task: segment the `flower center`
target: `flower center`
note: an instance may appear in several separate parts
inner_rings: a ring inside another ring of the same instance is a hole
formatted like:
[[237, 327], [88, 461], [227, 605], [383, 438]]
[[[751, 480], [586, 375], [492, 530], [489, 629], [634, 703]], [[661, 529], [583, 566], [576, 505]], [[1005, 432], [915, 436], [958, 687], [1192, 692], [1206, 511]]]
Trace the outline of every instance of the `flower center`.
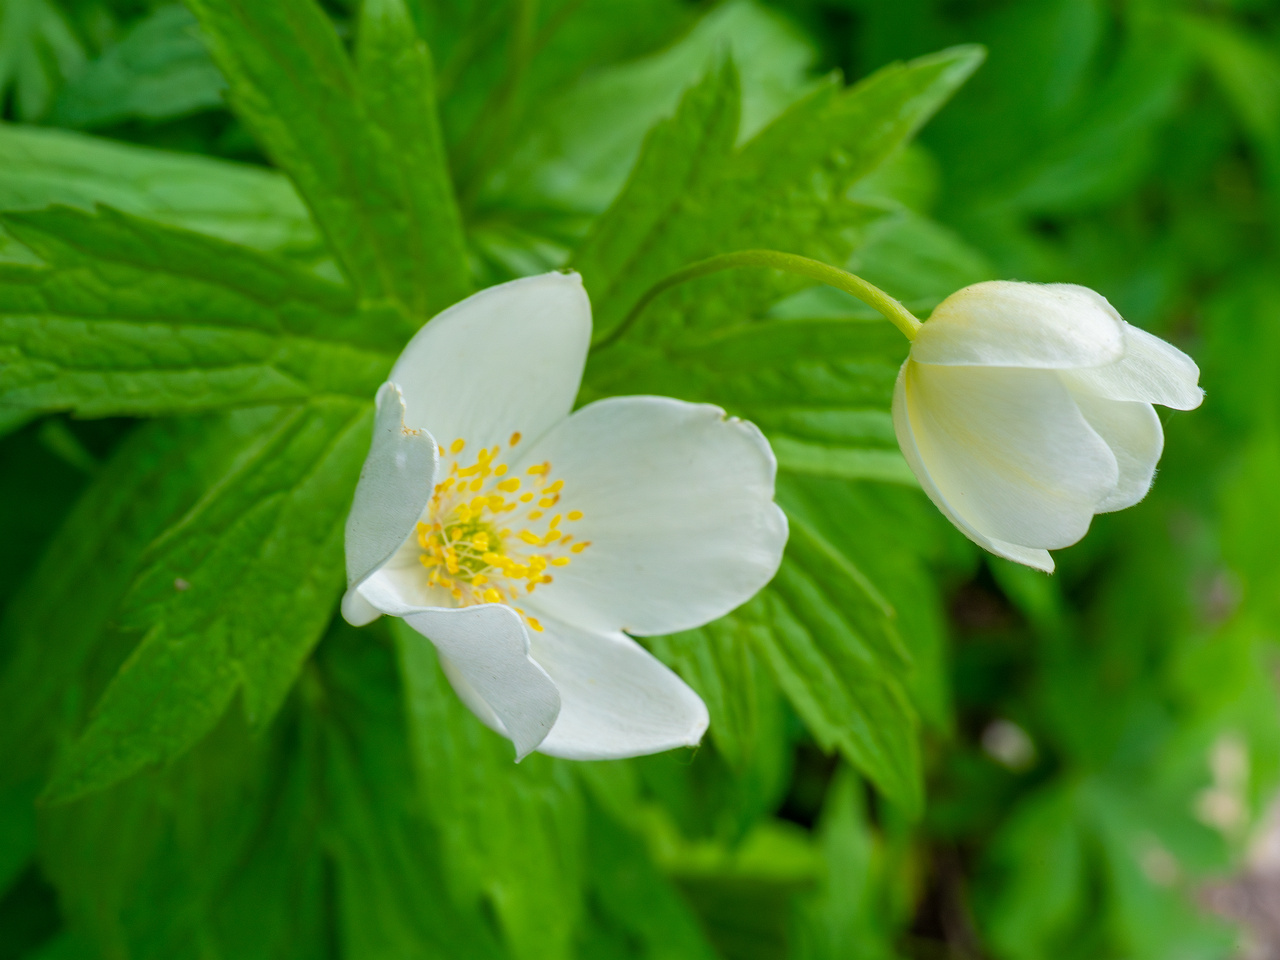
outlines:
[[[513, 607], [535, 632], [543, 629], [539, 621], [516, 606], [517, 598], [553, 581], [551, 569], [566, 566], [591, 543], [576, 540], [561, 524], [582, 519], [581, 510], [557, 511], [564, 483], [553, 479], [550, 461], [528, 467], [525, 477], [511, 476], [508, 465], [499, 461], [500, 445], [479, 449], [474, 462], [463, 467], [460, 457], [466, 446], [465, 439], [456, 439], [449, 448], [439, 447], [441, 458], [450, 457], [448, 476], [434, 487], [426, 519], [417, 525], [420, 560], [428, 572], [428, 585], [448, 590], [459, 607], [487, 603], [504, 603]], [[520, 442], [520, 433], [513, 433], [508, 444], [513, 448]]]

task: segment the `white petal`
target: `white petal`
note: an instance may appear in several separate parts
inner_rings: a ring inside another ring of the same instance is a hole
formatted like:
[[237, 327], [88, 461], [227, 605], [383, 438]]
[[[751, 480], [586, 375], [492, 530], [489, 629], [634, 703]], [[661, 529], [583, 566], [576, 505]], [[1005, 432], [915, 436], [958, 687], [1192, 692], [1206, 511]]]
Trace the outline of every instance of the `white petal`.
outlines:
[[404, 617], [406, 622], [435, 645], [455, 690], [483, 722], [496, 727], [514, 742], [518, 761], [539, 746], [553, 727], [562, 705], [555, 683], [529, 653], [527, 634], [518, 613], [502, 604], [487, 604], [454, 609], [383, 610]]
[[359, 586], [348, 588], [341, 601], [341, 612], [345, 620], [350, 624], [357, 627], [367, 625], [380, 617], [382, 613], [360, 594]]
[[625, 397], [602, 400], [577, 411], [528, 453], [526, 462], [551, 461], [551, 476], [565, 481], [559, 511], [581, 510], [584, 519], [564, 525], [577, 539], [591, 541], [591, 547], [554, 572], [554, 580], [528, 599], [529, 606], [586, 630], [609, 633], [620, 629], [640, 635], [667, 633], [698, 626], [724, 614], [753, 596], [776, 572], [787, 537], [786, 518], [773, 501], [776, 464], [766, 440], [752, 424], [725, 416], [720, 408], [657, 397]]
[[554, 726], [539, 748], [539, 752], [575, 760], [612, 759], [646, 755], [678, 747], [697, 745], [708, 725], [708, 713], [701, 699], [680, 678], [630, 638], [620, 633], [592, 633], [546, 618], [543, 632], [531, 634], [532, 654], [556, 683], [561, 699], [561, 710]]
[[1078, 407], [1090, 424], [1112, 450], [1119, 468], [1119, 478], [1115, 489], [1095, 508], [1095, 512], [1112, 512], [1134, 505], [1144, 497], [1150, 488], [1163, 447], [1163, 430], [1158, 416], [1149, 403], [1110, 400], [1073, 391]]
[[404, 423], [405, 406], [400, 389], [393, 381], [381, 386], [376, 398], [377, 410], [371, 447], [362, 469], [345, 527], [346, 568], [349, 586], [356, 585], [392, 557], [412, 533], [431, 496], [437, 462], [436, 442], [427, 431], [407, 428]]
[[1124, 322], [1103, 296], [1085, 287], [1067, 284], [1038, 284], [1003, 281], [989, 281], [968, 286], [946, 298], [921, 327], [911, 347], [911, 356], [917, 363], [1062, 369], [1098, 366], [1114, 362], [1122, 356]]
[[927, 366], [908, 360], [905, 369], [905, 404], [920, 459], [951, 511], [988, 538], [1032, 548], [1053, 549], [1076, 543], [1087, 530], [1097, 505], [1115, 489], [1120, 474], [1110, 448], [1086, 421], [1066, 388], [1055, 374], [1045, 371], [982, 367]]
[[512, 281], [477, 293], [436, 316], [413, 337], [394, 366], [390, 379], [401, 385], [406, 400], [408, 424], [429, 430], [443, 446], [461, 437], [472, 449], [506, 443], [512, 432], [519, 432], [532, 441], [570, 412], [579, 387], [591, 333], [590, 305], [578, 274], [553, 273]]
[[905, 395], [905, 362], [896, 381], [893, 403], [893, 417], [896, 435], [904, 457], [924, 491], [937, 508], [967, 537], [982, 548], [1010, 560], [1050, 573], [1055, 569], [1054, 561], [1046, 550], [1019, 546], [985, 536], [956, 513], [942, 495], [923, 463], [908, 416]]
[[1125, 351], [1122, 359], [1103, 367], [1070, 371], [1070, 378], [1074, 386], [1112, 400], [1156, 403], [1176, 409], [1188, 410], [1199, 407], [1205, 393], [1198, 385], [1199, 368], [1188, 355], [1165, 341], [1139, 328], [1125, 324]]

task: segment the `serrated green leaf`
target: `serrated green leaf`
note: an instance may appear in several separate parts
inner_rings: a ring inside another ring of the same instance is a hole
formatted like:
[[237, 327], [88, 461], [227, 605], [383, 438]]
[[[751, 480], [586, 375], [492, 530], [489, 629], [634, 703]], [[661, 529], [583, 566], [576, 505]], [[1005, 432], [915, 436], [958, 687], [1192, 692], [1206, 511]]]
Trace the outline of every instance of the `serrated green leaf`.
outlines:
[[[813, 42], [796, 31], [782, 14], [751, 0], [732, 0], [714, 7], [680, 40], [656, 54], [591, 71], [577, 83], [565, 86], [565, 67], [549, 55], [538, 58], [530, 69], [540, 72], [535, 84], [542, 97], [528, 107], [531, 114], [510, 157], [499, 157], [480, 200], [484, 209], [510, 207], [516, 211], [556, 209], [591, 214], [603, 212], [624, 184], [646, 134], [654, 124], [673, 113], [686, 89], [703, 77], [708, 65], [730, 52], [740, 71], [742, 86], [742, 129], [751, 136], [812, 85]], [[579, 3], [575, 16], [586, 23], [569, 22], [557, 35], [561, 46], [583, 44], [576, 55], [599, 58], [599, 43], [589, 45], [582, 33], [615, 44], [623, 40], [612, 27], [618, 17], [631, 17], [637, 29], [654, 30], [664, 14], [651, 0], [628, 0], [635, 13], [620, 10], [618, 0]], [[673, 9], [668, 14], [673, 25], [680, 22]], [[634, 30], [628, 30], [626, 40], [634, 44]]]
[[[756, 247], [782, 248], [843, 263], [853, 248], [840, 228], [858, 220], [857, 205], [846, 199], [847, 191], [900, 147], [981, 63], [981, 48], [961, 47], [904, 64], [890, 65], [845, 92], [826, 84], [787, 111], [739, 150], [729, 153], [736, 132], [737, 86], [733, 73], [721, 70], [688, 94], [674, 118], [654, 128], [626, 187], [573, 258], [591, 292], [598, 329], [606, 336], [650, 286], [680, 267], [719, 252]], [[734, 125], [726, 147], [722, 128]], [[722, 117], [709, 129], [705, 116]]]
[[[916, 484], [898, 449], [889, 409], [894, 380], [908, 347], [902, 337], [886, 323], [837, 318], [823, 319], [755, 319], [748, 313], [721, 329], [674, 335], [660, 342], [635, 344], [625, 338], [588, 361], [587, 384], [590, 396], [635, 392], [673, 395], [691, 401], [712, 402], [761, 426], [769, 438], [782, 469], [802, 474], [883, 480], [910, 485]], [[709, 298], [700, 282], [682, 296], [679, 308], [668, 315], [677, 325]]]
[[[899, 147], [981, 62], [980, 49], [958, 49], [885, 69], [848, 91], [838, 92], [829, 84], [808, 95], [737, 152], [724, 128], [735, 110], [736, 87], [731, 71], [709, 78], [689, 93], [675, 117], [654, 129], [627, 187], [575, 259], [590, 287], [599, 329], [608, 329], [649, 285], [692, 260], [728, 249], [762, 246], [806, 251], [840, 264], [850, 256], [867, 225], [885, 211], [848, 199], [849, 192]], [[716, 403], [759, 424], [771, 440], [783, 469], [805, 474], [915, 484], [897, 448], [888, 409], [893, 381], [907, 346], [887, 325], [852, 322], [848, 317], [826, 320], [771, 319], [766, 312], [784, 295], [804, 285], [770, 271], [741, 271], [706, 278], [670, 293], [651, 306], [624, 335], [591, 355], [585, 380], [590, 396], [650, 391]]]
[[[674, 260], [677, 267], [698, 258], [679, 249], [689, 243], [676, 241], [672, 250], [659, 239], [670, 235], [687, 205], [693, 207], [695, 217], [706, 204], [699, 202], [713, 179], [723, 174], [738, 134], [740, 103], [739, 80], [730, 60], [686, 91], [674, 116], [655, 125], [649, 132], [629, 179], [622, 192], [573, 256], [573, 267], [583, 274], [591, 295], [596, 332], [608, 331], [649, 286], [674, 268], [666, 265]], [[645, 264], [645, 257], [661, 259], [659, 264]]]
[[342, 524], [368, 444], [370, 404], [333, 398], [278, 412], [266, 430], [226, 465], [226, 471], [198, 503], [149, 547], [119, 617], [126, 628], [146, 628], [145, 637], [104, 691], [83, 734], [61, 759], [45, 795], [52, 800], [67, 800], [101, 789], [149, 764], [178, 756], [212, 728], [238, 690], [251, 723], [260, 727], [273, 716], [332, 614], [342, 586]]
[[535, 754], [518, 765], [512, 764], [508, 742], [484, 729], [459, 701], [442, 674], [433, 646], [399, 619], [393, 625], [409, 716], [409, 730], [425, 808], [439, 829], [456, 894], [466, 903], [486, 897], [501, 922], [513, 955], [530, 959], [571, 957], [573, 936], [581, 909], [583, 874], [582, 801], [565, 764]]
[[[11, 830], [26, 830], [28, 843], [35, 842], [34, 800], [50, 764], [54, 747], [75, 733], [87, 709], [128, 651], [110, 628], [111, 618], [141, 561], [148, 542], [195, 501], [202, 486], [218, 475], [223, 461], [262, 428], [262, 415], [257, 411], [244, 411], [216, 420], [178, 420], [152, 424], [135, 432], [124, 442], [87, 489], [0, 620], [0, 647], [8, 652], [0, 682], [0, 693], [10, 705], [0, 724], [0, 751], [7, 759], [0, 767], [0, 784]], [[54, 645], [59, 656], [48, 655]]]
[[274, 160], [290, 176], [315, 217], [334, 255], [365, 298], [395, 300], [405, 312], [400, 332], [411, 332], [424, 319], [468, 293], [469, 280], [461, 229], [431, 107], [431, 66], [425, 46], [413, 36], [402, 0], [380, 0], [369, 7], [362, 25], [363, 60], [357, 73], [327, 17], [313, 0], [281, 0], [268, 4], [245, 0], [190, 0], [215, 59], [228, 81], [231, 102]]
[[668, 636], [651, 638], [648, 643], [654, 653], [681, 675], [706, 703], [710, 717], [708, 732], [717, 750], [736, 771], [745, 771], [761, 753], [768, 752], [781, 735], [783, 719], [778, 687], [772, 675], [755, 650], [743, 641], [741, 632], [733, 621], [720, 619], [698, 629]]
[[391, 331], [360, 314], [347, 290], [249, 250], [102, 209], [95, 217], [66, 207], [4, 216], [6, 226], [43, 260], [43, 265], [0, 265], [0, 399], [9, 404], [44, 409], [70, 409], [83, 416], [180, 413], [267, 402], [296, 401], [327, 393], [363, 398], [371, 396], [389, 369], [398, 346]]
[[916, 715], [904, 690], [904, 652], [883, 600], [852, 563], [807, 524], [793, 516], [787, 551], [776, 579], [755, 599], [729, 616], [749, 642], [753, 643], [771, 667], [785, 694], [823, 749], [836, 749], [880, 789], [909, 812], [918, 812], [923, 799]]
[[52, 124], [77, 128], [101, 127], [127, 118], [166, 119], [222, 105], [225, 83], [198, 36], [194, 17], [180, 5], [159, 7], [132, 28], [118, 43], [106, 49], [100, 57], [84, 66], [62, 90], [45, 120]]
[[314, 253], [321, 241], [308, 212], [288, 180], [277, 172], [202, 156], [152, 150], [65, 131], [0, 123], [0, 210], [23, 210], [63, 204], [91, 209], [101, 203], [129, 213], [260, 249]]

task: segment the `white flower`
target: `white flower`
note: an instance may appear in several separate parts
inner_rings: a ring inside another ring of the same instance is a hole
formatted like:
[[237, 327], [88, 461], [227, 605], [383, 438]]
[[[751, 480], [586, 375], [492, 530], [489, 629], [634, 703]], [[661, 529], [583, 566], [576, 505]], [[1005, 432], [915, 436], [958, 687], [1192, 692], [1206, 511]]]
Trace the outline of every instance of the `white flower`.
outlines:
[[348, 582], [341, 610], [357, 626], [384, 614], [400, 616], [435, 645], [453, 688], [482, 721], [514, 741], [519, 759], [534, 750], [575, 760], [635, 756], [698, 743], [709, 721], [704, 703], [681, 680], [627, 635], [658, 635], [700, 626], [742, 604], [769, 581], [778, 567], [788, 532], [785, 517], [773, 501], [776, 462], [759, 430], [712, 407], [657, 397], [610, 397], [570, 414], [582, 375], [591, 333], [590, 305], [578, 275], [553, 273], [488, 288], [438, 315], [409, 342], [379, 393], [373, 441], [346, 527]]
[[944, 300], [917, 333], [897, 381], [893, 403], [895, 432], [909, 465], [932, 501], [970, 539], [995, 554], [1051, 573], [1055, 566], [1047, 550], [1069, 546], [1084, 537], [1094, 514], [1119, 510], [1139, 502], [1149, 489], [1163, 445], [1163, 432], [1153, 402], [1177, 409], [1195, 409], [1203, 398], [1197, 366], [1187, 355], [1158, 338], [1126, 323], [1101, 295], [1078, 285], [987, 282], [966, 287]]

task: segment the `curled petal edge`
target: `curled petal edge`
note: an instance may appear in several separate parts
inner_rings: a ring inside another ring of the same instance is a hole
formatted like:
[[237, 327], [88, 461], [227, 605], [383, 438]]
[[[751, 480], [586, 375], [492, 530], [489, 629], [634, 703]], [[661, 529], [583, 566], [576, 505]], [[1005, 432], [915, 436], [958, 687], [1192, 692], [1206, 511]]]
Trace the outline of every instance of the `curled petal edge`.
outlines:
[[405, 403], [400, 387], [389, 380], [377, 392], [375, 420], [370, 449], [362, 468], [345, 528], [345, 550], [349, 590], [342, 600], [343, 615], [356, 626], [376, 619], [367, 603], [352, 592], [391, 559], [413, 533], [430, 499], [438, 466], [438, 453], [435, 439], [426, 430], [410, 428], [405, 423]]

